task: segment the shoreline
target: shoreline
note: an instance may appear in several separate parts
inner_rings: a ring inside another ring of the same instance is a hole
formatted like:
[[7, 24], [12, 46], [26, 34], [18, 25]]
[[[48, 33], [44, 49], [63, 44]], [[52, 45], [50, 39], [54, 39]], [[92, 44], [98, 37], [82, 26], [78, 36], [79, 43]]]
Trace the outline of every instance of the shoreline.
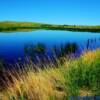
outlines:
[[90, 26], [76, 25], [61, 25], [47, 24], [40, 23], [26, 22], [0, 22], [0, 32], [10, 32], [23, 31], [24, 32], [33, 31], [34, 29], [37, 30], [41, 29], [46, 30], [62, 30], [76, 32], [95, 32], [99, 33], [100, 31], [100, 26]]

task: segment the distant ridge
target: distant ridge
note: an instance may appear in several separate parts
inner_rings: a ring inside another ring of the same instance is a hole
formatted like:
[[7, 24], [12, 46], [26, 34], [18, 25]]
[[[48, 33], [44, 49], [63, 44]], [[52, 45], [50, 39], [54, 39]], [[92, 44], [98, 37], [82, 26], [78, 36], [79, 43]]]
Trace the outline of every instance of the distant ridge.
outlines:
[[63, 25], [49, 24], [42, 23], [30, 22], [23, 22], [9, 21], [1, 21], [0, 24], [0, 32], [8, 32], [19, 31], [23, 31], [27, 30], [32, 31], [33, 29], [37, 29], [50, 30], [60, 30], [73, 31], [76, 32], [74, 31], [81, 32], [100, 32], [100, 25], [92, 26], [78, 25]]

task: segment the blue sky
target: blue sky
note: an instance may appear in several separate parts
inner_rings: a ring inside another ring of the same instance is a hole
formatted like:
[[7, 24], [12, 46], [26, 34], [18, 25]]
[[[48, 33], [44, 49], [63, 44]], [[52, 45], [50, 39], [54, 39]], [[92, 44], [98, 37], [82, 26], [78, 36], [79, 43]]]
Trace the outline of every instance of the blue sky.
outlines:
[[87, 25], [100, 25], [100, 0], [0, 0], [0, 21], [24, 21], [41, 22], [47, 23], [62, 24], [70, 24]]

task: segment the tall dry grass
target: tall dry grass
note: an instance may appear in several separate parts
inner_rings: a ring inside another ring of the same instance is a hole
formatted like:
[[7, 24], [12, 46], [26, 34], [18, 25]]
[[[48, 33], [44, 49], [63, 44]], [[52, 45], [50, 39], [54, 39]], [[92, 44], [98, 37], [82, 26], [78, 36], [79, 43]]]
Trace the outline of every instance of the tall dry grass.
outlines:
[[36, 73], [32, 67], [32, 64], [28, 66], [28, 68], [19, 71], [18, 73], [15, 69], [14, 71], [9, 71], [9, 74], [10, 78], [6, 79], [7, 81], [5, 82], [6, 86], [1, 92], [0, 90], [0, 99], [3, 100], [65, 100], [69, 99], [66, 97], [71, 96], [79, 96], [77, 95], [84, 96], [89, 96], [100, 95], [100, 77], [100, 50], [98, 49], [95, 51], [88, 51], [81, 55], [82, 56], [78, 58], [73, 60], [64, 60], [64, 63], [62, 64], [59, 63], [59, 67], [56, 68], [56, 66], [52, 67], [47, 67], [42, 70], [40, 68]]

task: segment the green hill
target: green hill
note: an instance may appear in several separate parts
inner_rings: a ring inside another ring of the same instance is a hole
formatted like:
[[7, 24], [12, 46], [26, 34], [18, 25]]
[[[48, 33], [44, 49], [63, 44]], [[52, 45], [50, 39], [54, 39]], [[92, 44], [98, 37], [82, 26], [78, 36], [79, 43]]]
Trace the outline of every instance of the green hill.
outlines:
[[31, 31], [35, 29], [51, 30], [61, 30], [72, 31], [87, 32], [100, 32], [100, 26], [89, 26], [75, 25], [61, 25], [47, 24], [41, 23], [27, 22], [19, 22], [7, 21], [3, 21], [5, 22], [0, 22], [0, 32], [4, 32], [15, 31]]

